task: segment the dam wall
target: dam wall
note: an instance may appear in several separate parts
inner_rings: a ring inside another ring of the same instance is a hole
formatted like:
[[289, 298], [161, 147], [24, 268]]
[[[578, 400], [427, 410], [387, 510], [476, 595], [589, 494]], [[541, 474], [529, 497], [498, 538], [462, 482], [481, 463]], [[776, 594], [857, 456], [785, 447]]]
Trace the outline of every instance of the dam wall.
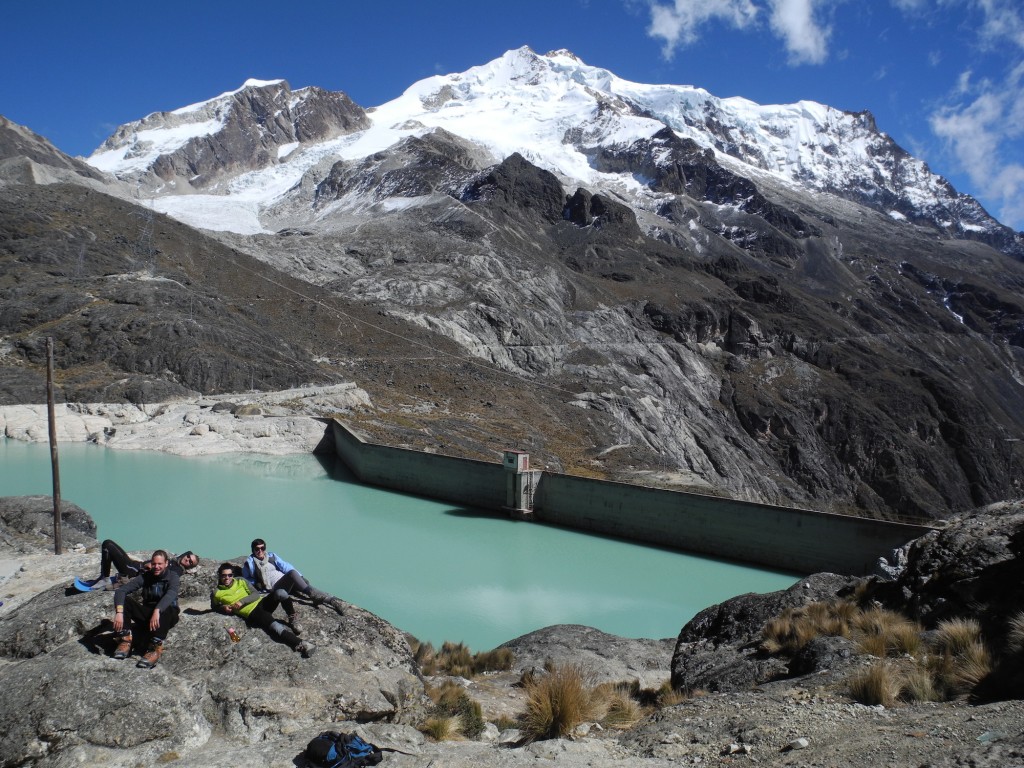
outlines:
[[506, 503], [506, 472], [501, 464], [460, 458], [365, 442], [338, 420], [334, 419], [331, 423], [336, 453], [360, 481], [398, 491], [450, 501], [462, 505], [494, 510], [500, 510]]
[[[825, 571], [851, 575], [871, 573], [878, 558], [933, 529], [927, 526], [876, 520], [587, 478], [543, 471], [512, 471], [508, 463], [492, 463], [365, 442], [336, 418], [331, 424], [336, 453], [360, 481], [390, 489], [514, 515], [541, 522], [614, 537], [793, 572], [811, 573]], [[522, 508], [513, 498], [518, 479], [525, 479], [527, 508]]]

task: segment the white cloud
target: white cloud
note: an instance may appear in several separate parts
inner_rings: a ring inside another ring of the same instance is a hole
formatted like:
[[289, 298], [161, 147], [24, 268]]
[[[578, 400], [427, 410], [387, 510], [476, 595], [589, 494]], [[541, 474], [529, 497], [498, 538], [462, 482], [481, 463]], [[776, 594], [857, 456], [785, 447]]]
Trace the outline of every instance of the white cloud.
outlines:
[[[949, 93], [946, 104], [933, 112], [928, 120], [933, 132], [947, 144], [959, 168], [967, 174], [978, 195], [999, 208], [990, 212], [1017, 230], [1024, 228], [1024, 164], [1020, 159], [1024, 134], [1024, 18], [1016, 0], [962, 0], [958, 3], [982, 14], [977, 36], [985, 51], [987, 76], [979, 77], [969, 68], [962, 71]], [[1004, 74], [999, 77], [1000, 60]]]
[[1024, 166], [1021, 162], [1007, 159], [1007, 152], [1021, 136], [1024, 114], [1024, 91], [1021, 87], [1019, 66], [1004, 84], [989, 85], [967, 104], [944, 107], [931, 116], [930, 123], [935, 134], [947, 142], [958, 164], [968, 175], [983, 197], [996, 201], [1000, 210], [992, 212], [1003, 221], [1018, 229], [1024, 226]]
[[832, 4], [825, 0], [770, 0], [771, 10], [770, 22], [772, 30], [784, 40], [791, 64], [821, 64], [828, 58], [827, 44], [831, 34], [831, 28], [822, 25], [816, 17], [816, 12], [822, 5]]
[[1009, 42], [1024, 49], [1024, 18], [1016, 0], [976, 0], [976, 6], [983, 12], [984, 22], [980, 32], [982, 40], [992, 45], [998, 45], [1004, 42]]
[[759, 10], [750, 0], [675, 0], [672, 5], [662, 5], [656, 2], [651, 4], [651, 23], [648, 29], [649, 36], [664, 39], [663, 54], [667, 59], [672, 57], [676, 49], [690, 45], [697, 37], [698, 28], [711, 21], [719, 21], [738, 29], [744, 29], [755, 22]]
[[662, 4], [654, 0], [650, 4], [651, 23], [648, 29], [648, 35], [664, 40], [663, 55], [670, 59], [677, 49], [685, 47], [697, 40], [701, 26], [715, 22], [740, 30], [754, 26], [762, 13], [767, 14], [770, 30], [784, 42], [791, 64], [820, 64], [827, 59], [831, 29], [821, 23], [817, 17], [821, 8], [834, 5], [837, 0], [763, 0], [760, 4], [750, 0], [675, 0], [670, 4]]

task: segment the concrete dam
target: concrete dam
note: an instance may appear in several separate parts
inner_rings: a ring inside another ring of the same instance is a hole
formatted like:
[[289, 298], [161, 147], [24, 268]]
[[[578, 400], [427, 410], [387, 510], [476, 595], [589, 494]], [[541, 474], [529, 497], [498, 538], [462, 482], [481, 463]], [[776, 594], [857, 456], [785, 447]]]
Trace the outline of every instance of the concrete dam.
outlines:
[[888, 557], [893, 550], [931, 530], [932, 526], [886, 521], [653, 488], [530, 469], [528, 453], [506, 450], [503, 462], [488, 462], [377, 444], [363, 440], [338, 418], [329, 423], [335, 452], [360, 482], [582, 531], [782, 570], [810, 573], [826, 571], [848, 575], [864, 575], [873, 572], [879, 557]]

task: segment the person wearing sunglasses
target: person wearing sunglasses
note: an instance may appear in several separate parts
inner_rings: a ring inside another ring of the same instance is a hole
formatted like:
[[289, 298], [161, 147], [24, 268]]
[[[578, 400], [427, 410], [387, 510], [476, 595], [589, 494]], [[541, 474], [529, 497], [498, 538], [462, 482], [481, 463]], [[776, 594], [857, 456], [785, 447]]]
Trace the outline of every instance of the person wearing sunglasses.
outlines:
[[251, 554], [242, 566], [242, 576], [261, 592], [265, 593], [272, 592], [287, 614], [289, 623], [296, 634], [302, 633], [291, 597], [294, 594], [300, 594], [310, 599], [316, 604], [320, 602], [319, 591], [314, 589], [296, 568], [275, 553], [268, 551], [266, 542], [259, 537], [251, 542]]
[[251, 626], [262, 629], [291, 648], [301, 653], [304, 658], [311, 656], [315, 650], [315, 646], [307, 641], [301, 641], [293, 631], [273, 617], [273, 613], [279, 604], [275, 593], [261, 594], [245, 579], [235, 577], [235, 566], [231, 563], [226, 562], [219, 565], [217, 585], [211, 595], [211, 606], [215, 611], [228, 615], [236, 615], [241, 617]]

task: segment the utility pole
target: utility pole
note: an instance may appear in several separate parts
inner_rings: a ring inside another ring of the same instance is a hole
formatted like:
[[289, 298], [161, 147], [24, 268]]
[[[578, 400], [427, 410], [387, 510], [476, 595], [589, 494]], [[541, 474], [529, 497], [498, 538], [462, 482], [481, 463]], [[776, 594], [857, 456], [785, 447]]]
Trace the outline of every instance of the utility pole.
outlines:
[[47, 337], [47, 393], [49, 436], [51, 459], [53, 490], [54, 539], [54, 553], [60, 555], [62, 551], [60, 484], [55, 414], [53, 380], [53, 361], [54, 351], [53, 337]]

